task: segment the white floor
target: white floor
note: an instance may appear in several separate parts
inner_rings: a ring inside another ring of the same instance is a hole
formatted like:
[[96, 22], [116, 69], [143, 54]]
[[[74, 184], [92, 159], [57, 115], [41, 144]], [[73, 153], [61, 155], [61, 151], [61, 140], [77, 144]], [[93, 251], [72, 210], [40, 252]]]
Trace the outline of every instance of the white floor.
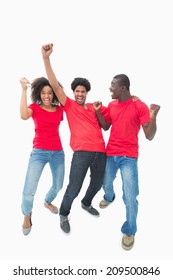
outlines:
[[[166, 190], [165, 182], [161, 182], [161, 178], [156, 177], [157, 170], [153, 172], [153, 178], [149, 176], [145, 178], [141, 178], [140, 189], [140, 194], [138, 198], [139, 203], [138, 226], [138, 231], [135, 238], [135, 245], [133, 249], [128, 252], [121, 248], [121, 236], [120, 228], [125, 219], [125, 209], [122, 199], [120, 175], [118, 175], [116, 182], [116, 200], [106, 209], [99, 209], [98, 205], [103, 195], [102, 189], [93, 200], [93, 206], [97, 208], [100, 212], [100, 217], [94, 217], [82, 209], [80, 202], [86, 189], [88, 182], [88, 174], [81, 192], [72, 205], [70, 216], [71, 233], [67, 235], [62, 232], [59, 225], [59, 215], [53, 214], [43, 206], [44, 195], [46, 192], [46, 184], [49, 180], [49, 171], [47, 166], [41, 179], [35, 199], [32, 218], [33, 225], [31, 233], [27, 236], [23, 236], [21, 228], [22, 226], [23, 218], [20, 207], [21, 201], [21, 192], [20, 194], [18, 183], [11, 184], [11, 190], [3, 190], [3, 196], [1, 199], [1, 224], [0, 255], [2, 260], [25, 260], [29, 259], [50, 260], [64, 260], [68, 259], [77, 260], [105, 260], [137, 259], [140, 260], [147, 259], [156, 260], [165, 259], [169, 260], [172, 258], [173, 246], [171, 242], [173, 232], [172, 225], [171, 204], [172, 198], [169, 194], [169, 185]], [[65, 185], [55, 200], [55, 204], [59, 207], [65, 189]], [[8, 196], [8, 200], [3, 198]], [[147, 173], [142, 171], [139, 173]]]

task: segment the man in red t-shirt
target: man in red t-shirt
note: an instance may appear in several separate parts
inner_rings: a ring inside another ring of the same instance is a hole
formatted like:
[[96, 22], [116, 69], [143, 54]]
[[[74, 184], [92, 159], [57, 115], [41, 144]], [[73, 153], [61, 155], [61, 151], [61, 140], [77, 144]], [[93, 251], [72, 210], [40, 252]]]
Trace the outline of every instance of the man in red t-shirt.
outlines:
[[60, 228], [66, 233], [70, 233], [70, 225], [68, 220], [68, 216], [70, 212], [73, 201], [78, 195], [80, 191], [88, 169], [90, 169], [90, 183], [83, 199], [82, 200], [82, 208], [95, 216], [99, 216], [99, 212], [91, 205], [92, 200], [96, 194], [102, 187], [105, 168], [106, 157], [105, 144], [100, 126], [92, 103], [86, 103], [87, 94], [90, 90], [91, 86], [88, 80], [84, 78], [75, 78], [71, 85], [74, 95], [74, 100], [67, 97], [62, 87], [60, 87], [57, 79], [52, 69], [49, 57], [53, 50], [53, 44], [49, 44], [42, 47], [42, 54], [45, 67], [49, 81], [66, 113], [67, 118], [71, 134], [70, 141], [70, 145], [73, 151], [74, 151], [70, 171], [69, 182], [62, 201], [60, 209]]
[[[133, 97], [130, 93], [130, 82], [128, 77], [123, 74], [115, 76], [112, 81], [110, 89], [112, 93], [112, 98], [114, 101], [110, 102], [107, 109], [103, 109], [100, 102], [96, 102], [94, 106], [99, 121], [102, 128], [106, 131], [111, 126], [110, 136], [107, 144], [106, 151], [107, 156], [103, 188], [105, 193], [104, 198], [99, 204], [100, 208], [106, 208], [115, 198], [113, 183], [119, 169], [120, 171], [122, 180], [123, 200], [126, 207], [126, 220], [122, 226], [121, 230], [123, 234], [122, 243], [122, 247], [127, 250], [132, 249], [134, 242], [134, 237], [137, 230], [137, 226], [136, 222], [138, 210], [138, 204], [137, 197], [139, 193], [138, 184], [138, 168], [137, 164], [138, 158], [138, 134], [141, 127], [142, 126], [145, 136], [148, 140], [152, 140], [156, 132], [156, 116], [161, 106], [154, 104], [150, 105], [150, 111], [147, 105], [140, 100]], [[100, 111], [102, 108], [102, 115]]]

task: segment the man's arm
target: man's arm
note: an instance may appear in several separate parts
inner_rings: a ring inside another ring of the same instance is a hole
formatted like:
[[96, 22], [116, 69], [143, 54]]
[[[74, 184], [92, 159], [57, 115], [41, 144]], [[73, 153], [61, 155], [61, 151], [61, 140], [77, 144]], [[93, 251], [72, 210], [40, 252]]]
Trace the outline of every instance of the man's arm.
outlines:
[[155, 104], [151, 104], [150, 107], [150, 116], [151, 122], [149, 123], [147, 123], [142, 126], [143, 128], [143, 129], [145, 136], [148, 140], [152, 140], [153, 139], [155, 135], [157, 130], [156, 119], [157, 114], [160, 109], [160, 106]]
[[102, 104], [101, 102], [97, 101], [98, 102], [94, 102], [93, 104], [94, 110], [95, 108], [96, 115], [100, 125], [105, 131], [109, 129], [111, 125], [111, 123], [108, 123], [103, 116], [100, 111], [100, 108]]
[[53, 44], [42, 45], [42, 55], [44, 64], [48, 79], [59, 101], [63, 106], [65, 105], [67, 97], [63, 89], [60, 85], [55, 75], [50, 62], [50, 56], [53, 50]]

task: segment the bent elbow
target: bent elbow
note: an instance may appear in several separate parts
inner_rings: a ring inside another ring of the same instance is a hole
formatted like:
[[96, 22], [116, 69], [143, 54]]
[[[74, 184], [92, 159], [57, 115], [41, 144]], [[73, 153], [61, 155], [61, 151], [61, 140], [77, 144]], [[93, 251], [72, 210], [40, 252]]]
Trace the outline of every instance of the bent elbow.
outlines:
[[109, 130], [109, 127], [106, 127], [102, 129], [105, 131]]
[[105, 131], [107, 131], [108, 130], [110, 126], [105, 124], [100, 126], [102, 127], [101, 128]]
[[26, 120], [30, 117], [22, 115], [20, 116], [22, 120]]
[[150, 141], [153, 140], [155, 134], [153, 135], [152, 135], [147, 136], [146, 134], [146, 139]]

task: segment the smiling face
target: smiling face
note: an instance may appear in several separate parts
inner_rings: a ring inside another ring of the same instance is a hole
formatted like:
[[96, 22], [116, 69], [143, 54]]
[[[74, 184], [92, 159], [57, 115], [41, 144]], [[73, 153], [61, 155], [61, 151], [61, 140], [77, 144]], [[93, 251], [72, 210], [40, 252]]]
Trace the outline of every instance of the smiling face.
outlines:
[[48, 107], [52, 106], [53, 94], [53, 92], [50, 86], [44, 86], [41, 91], [40, 93], [40, 97], [42, 104], [44, 107]]
[[112, 93], [111, 97], [113, 98], [111, 99], [118, 99], [120, 98], [122, 93], [122, 89], [123, 87], [119, 85], [118, 80], [114, 78], [112, 79], [114, 80], [112, 80], [110, 88], [109, 88], [111, 93]]
[[85, 87], [83, 86], [78, 85], [73, 92], [74, 94], [74, 98], [77, 103], [82, 106], [85, 106], [86, 96], [87, 98], [87, 92]]

